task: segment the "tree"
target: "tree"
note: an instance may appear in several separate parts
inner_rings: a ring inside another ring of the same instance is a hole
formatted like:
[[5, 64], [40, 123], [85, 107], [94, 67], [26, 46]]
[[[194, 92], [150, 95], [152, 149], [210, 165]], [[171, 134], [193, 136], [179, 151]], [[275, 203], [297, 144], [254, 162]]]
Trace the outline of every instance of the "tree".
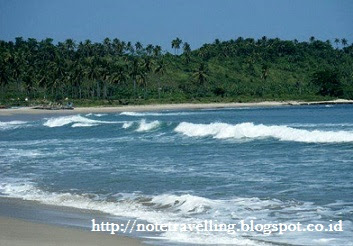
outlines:
[[187, 65], [189, 63], [191, 58], [190, 59], [191, 55], [191, 50], [190, 46], [186, 41], [183, 46], [183, 52], [185, 56], [186, 61]]
[[143, 48], [142, 44], [140, 43], [142, 42], [136, 42], [135, 47], [135, 49], [137, 53], [141, 53], [141, 52]]
[[312, 76], [311, 81], [314, 85], [318, 86], [318, 93], [323, 96], [329, 96], [338, 97], [343, 95], [343, 93], [342, 84], [340, 80], [340, 76], [338, 72], [334, 70], [330, 69], [324, 69], [326, 70], [322, 70], [315, 72]]
[[153, 52], [154, 48], [155, 47], [151, 44], [148, 44], [146, 47], [146, 51], [147, 55], [151, 56]]
[[175, 55], [176, 55], [178, 50], [180, 49], [182, 42], [182, 40], [178, 38], [177, 37], [174, 41], [173, 39], [171, 44], [173, 49], [174, 47]]
[[160, 77], [164, 75], [166, 73], [167, 69], [167, 65], [164, 59], [162, 57], [158, 62], [154, 72], [155, 74], [159, 75], [158, 82], [158, 96], [160, 99], [160, 95], [161, 89], [163, 92], [163, 87], [161, 87], [160, 82], [161, 84], [161, 80]]
[[161, 54], [162, 49], [161, 46], [157, 45], [156, 45], [153, 50], [154, 55], [155, 57], [159, 57]]
[[130, 74], [130, 76], [133, 80], [134, 94], [136, 99], [137, 93], [137, 87], [136, 89], [138, 76], [141, 75], [141, 70], [140, 65], [139, 58], [133, 58], [130, 68], [129, 76]]
[[268, 64], [263, 64], [262, 67], [262, 71], [261, 78], [266, 81], [268, 77], [269, 73], [269, 68]]
[[336, 45], [337, 50], [338, 48], [338, 46], [340, 42], [340, 39], [339, 38], [335, 38], [334, 42]]
[[199, 85], [204, 86], [205, 82], [207, 81], [208, 75], [208, 70], [205, 64], [206, 63], [202, 63], [198, 66], [200, 67], [195, 71], [193, 75]]
[[346, 47], [348, 43], [347, 39], [343, 38], [342, 40], [341, 38], [341, 42], [344, 47]]

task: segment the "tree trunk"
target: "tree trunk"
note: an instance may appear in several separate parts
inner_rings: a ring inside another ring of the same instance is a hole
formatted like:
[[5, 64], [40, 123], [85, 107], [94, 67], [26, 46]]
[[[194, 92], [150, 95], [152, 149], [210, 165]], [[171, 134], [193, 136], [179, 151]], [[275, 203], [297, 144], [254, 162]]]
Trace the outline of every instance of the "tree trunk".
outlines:
[[97, 83], [97, 99], [100, 99], [100, 88], [99, 81], [97, 81], [96, 85]]
[[103, 99], [107, 99], [107, 84], [105, 80], [103, 83]]
[[137, 94], [136, 96], [136, 79], [135, 77], [133, 81], [134, 85], [134, 96], [136, 99]]
[[160, 99], [161, 88], [160, 85], [160, 79], [158, 79], [158, 98]]
[[79, 88], [79, 99], [82, 99], [82, 90], [80, 85]]

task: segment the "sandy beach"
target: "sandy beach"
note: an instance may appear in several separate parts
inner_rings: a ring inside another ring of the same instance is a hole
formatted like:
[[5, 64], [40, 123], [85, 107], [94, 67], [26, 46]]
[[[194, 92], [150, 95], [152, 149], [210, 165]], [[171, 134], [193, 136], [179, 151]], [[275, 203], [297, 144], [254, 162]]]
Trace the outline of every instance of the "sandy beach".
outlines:
[[23, 115], [29, 114], [33, 115], [38, 114], [68, 114], [91, 113], [109, 113], [129, 111], [133, 112], [144, 111], [178, 110], [208, 109], [224, 108], [243, 107], [262, 107], [285, 106], [313, 105], [326, 104], [353, 104], [353, 100], [337, 99], [338, 100], [326, 101], [314, 101], [310, 102], [300, 101], [281, 101], [283, 102], [273, 101], [256, 102], [248, 103], [202, 103], [198, 104], [194, 103], [170, 104], [163, 104], [141, 105], [120, 106], [112, 107], [78, 107], [71, 110], [52, 110], [34, 109], [31, 107], [20, 107], [16, 108], [0, 109], [0, 116]]
[[0, 242], [1, 246], [48, 246], [55, 245], [78, 246], [83, 245], [87, 246], [106, 245], [126, 245], [128, 246], [143, 245], [139, 240], [120, 236], [107, 235], [100, 233], [91, 232], [78, 229], [67, 228], [29, 222], [22, 220], [5, 217], [0, 217]]

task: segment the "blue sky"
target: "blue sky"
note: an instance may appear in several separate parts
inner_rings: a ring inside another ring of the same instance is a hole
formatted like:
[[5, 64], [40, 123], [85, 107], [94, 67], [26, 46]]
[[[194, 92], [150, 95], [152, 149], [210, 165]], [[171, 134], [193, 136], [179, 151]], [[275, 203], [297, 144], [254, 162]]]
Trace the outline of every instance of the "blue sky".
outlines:
[[347, 38], [350, 44], [353, 40], [353, 0], [250, 0], [246, 1], [228, 0], [105, 0], [8, 0], [0, 0], [0, 40], [12, 40], [16, 37], [21, 36], [25, 38], [32, 37], [39, 39], [50, 37], [57, 41], [63, 41], [68, 38], [72, 38], [76, 41], [82, 41], [88, 39], [95, 41], [102, 41], [105, 37], [116, 38], [127, 41], [157, 44], [161, 45], [165, 49], [170, 49], [170, 43], [173, 38], [178, 37], [190, 43], [192, 48], [196, 48], [206, 42], [213, 42], [217, 37], [221, 40], [227, 40], [241, 36], [259, 38], [265, 35], [269, 37], [278, 37], [282, 39], [292, 39], [307, 40], [311, 35], [320, 39]]

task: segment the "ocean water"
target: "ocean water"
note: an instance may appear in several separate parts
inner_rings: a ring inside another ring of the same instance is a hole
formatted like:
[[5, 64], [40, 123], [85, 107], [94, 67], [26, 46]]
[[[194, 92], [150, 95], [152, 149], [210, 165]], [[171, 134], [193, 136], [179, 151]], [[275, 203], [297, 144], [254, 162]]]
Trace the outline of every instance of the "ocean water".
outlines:
[[200, 223], [206, 220], [216, 220], [221, 223], [237, 223], [241, 220], [254, 220], [258, 223], [298, 223], [307, 224], [343, 221], [343, 232], [295, 232], [267, 235], [257, 232], [241, 232], [231, 235], [225, 232], [167, 232], [159, 234], [161, 245], [182, 244], [285, 245], [352, 245], [353, 233], [353, 107], [349, 105], [222, 109], [212, 110], [144, 112], [127, 112], [111, 114], [86, 114], [63, 116], [52, 116], [39, 119], [2, 117], [0, 123], [0, 195], [61, 206], [97, 210], [118, 217], [134, 218], [151, 223]]

